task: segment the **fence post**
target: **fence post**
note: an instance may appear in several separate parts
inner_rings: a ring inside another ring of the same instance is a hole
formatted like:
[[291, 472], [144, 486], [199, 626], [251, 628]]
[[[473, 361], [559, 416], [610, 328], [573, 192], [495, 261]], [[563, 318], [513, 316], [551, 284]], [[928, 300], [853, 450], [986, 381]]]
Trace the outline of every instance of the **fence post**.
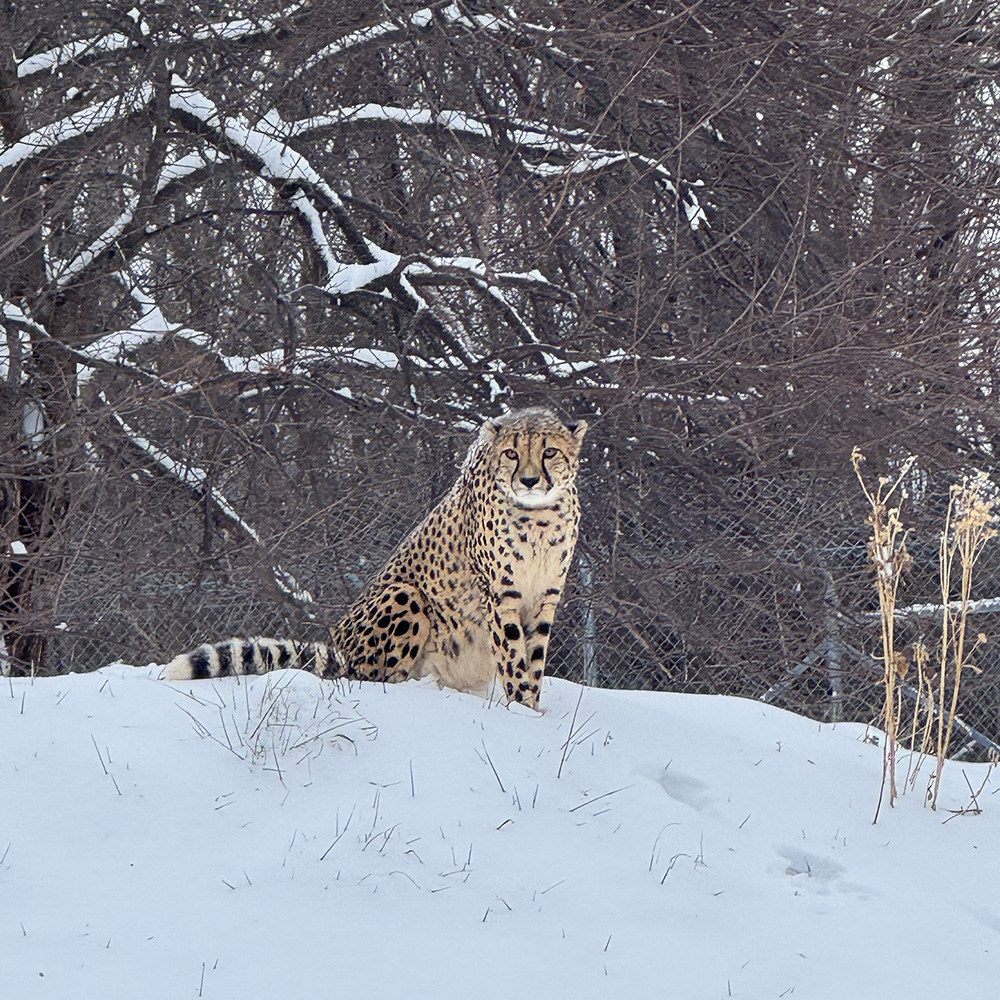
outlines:
[[596, 686], [598, 676], [596, 650], [596, 618], [594, 612], [594, 594], [592, 564], [587, 553], [581, 553], [579, 562], [581, 587], [586, 595], [586, 609], [584, 617], [582, 643], [583, 665], [583, 674], [582, 681], [585, 686]]
[[835, 723], [843, 720], [843, 686], [842, 643], [839, 636], [838, 605], [837, 595], [832, 575], [827, 569], [822, 570], [826, 583], [824, 594], [824, 629], [826, 634], [825, 645], [825, 658], [830, 690], [829, 720]]

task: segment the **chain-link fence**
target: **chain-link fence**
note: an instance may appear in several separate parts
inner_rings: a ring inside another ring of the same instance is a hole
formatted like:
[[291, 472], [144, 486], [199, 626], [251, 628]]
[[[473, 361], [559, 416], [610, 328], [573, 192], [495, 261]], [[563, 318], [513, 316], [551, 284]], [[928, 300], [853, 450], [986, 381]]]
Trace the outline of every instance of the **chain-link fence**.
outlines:
[[[740, 475], [701, 477], [646, 450], [619, 446], [612, 458], [599, 423], [588, 439], [580, 480], [584, 519], [574, 572], [554, 630], [550, 672], [594, 685], [752, 697], [826, 720], [875, 721], [883, 699], [876, 596], [867, 559], [866, 505], [846, 459], [842, 476], [797, 471], [765, 478]], [[248, 633], [319, 638], [449, 484], [469, 435], [386, 429], [367, 437], [334, 435], [316, 465], [242, 465], [202, 490], [131, 468], [88, 484], [59, 586], [58, 619], [48, 647], [50, 670], [89, 670], [115, 660], [137, 663], [161, 662], [201, 641]], [[940, 602], [936, 552], [950, 479], [920, 475], [911, 490], [909, 548], [915, 559], [900, 594], [900, 606]], [[973, 735], [965, 752], [975, 754], [1000, 736], [1000, 661], [987, 640], [963, 682], [959, 715]], [[1000, 544], [983, 553], [974, 598], [991, 597], [1000, 582]], [[899, 646], [922, 638], [933, 648], [937, 619], [926, 614], [901, 617]], [[971, 627], [989, 637], [994, 617], [983, 613]], [[231, 516], [221, 517], [210, 490], [229, 499]]]

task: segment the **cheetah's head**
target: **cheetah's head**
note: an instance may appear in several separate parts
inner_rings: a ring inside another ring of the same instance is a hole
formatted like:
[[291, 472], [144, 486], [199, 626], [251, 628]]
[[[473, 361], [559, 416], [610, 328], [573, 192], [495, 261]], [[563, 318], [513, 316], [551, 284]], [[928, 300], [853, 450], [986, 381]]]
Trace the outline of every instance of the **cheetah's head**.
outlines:
[[510, 412], [498, 418], [485, 421], [480, 436], [480, 443], [488, 460], [489, 470], [502, 493], [518, 507], [530, 509], [553, 507], [573, 484], [578, 470], [580, 446], [587, 428], [585, 420], [568, 426], [550, 411], [538, 407]]

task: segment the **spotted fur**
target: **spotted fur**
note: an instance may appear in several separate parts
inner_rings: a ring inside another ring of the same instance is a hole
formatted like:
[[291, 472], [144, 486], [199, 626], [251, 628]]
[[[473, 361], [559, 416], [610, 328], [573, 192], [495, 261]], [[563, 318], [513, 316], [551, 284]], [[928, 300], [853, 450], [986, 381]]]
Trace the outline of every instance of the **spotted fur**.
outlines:
[[182, 654], [169, 664], [165, 675], [171, 679], [210, 677], [298, 666], [324, 677], [390, 681], [427, 676], [456, 689], [485, 692], [495, 683], [508, 699], [537, 708], [554, 614], [561, 597], [578, 534], [579, 506], [576, 485], [580, 446], [587, 424], [566, 425], [548, 410], [534, 408], [512, 412], [484, 423], [451, 490], [409, 535], [332, 631], [330, 644], [259, 638], [229, 640]]

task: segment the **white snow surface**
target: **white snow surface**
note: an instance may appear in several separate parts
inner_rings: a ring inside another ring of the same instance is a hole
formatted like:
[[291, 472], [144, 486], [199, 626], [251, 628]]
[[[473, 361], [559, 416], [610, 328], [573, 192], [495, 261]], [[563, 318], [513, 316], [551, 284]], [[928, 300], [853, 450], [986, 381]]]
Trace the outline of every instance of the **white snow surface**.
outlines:
[[301, 996], [536, 998], [807, 998], [994, 996], [1000, 961], [1000, 805], [995, 778], [980, 794], [981, 815], [957, 814], [987, 777], [986, 765], [948, 764], [939, 811], [921, 805], [930, 768], [925, 762], [915, 788], [873, 822], [883, 757], [858, 725], [823, 725], [756, 702], [730, 698], [583, 689], [564, 681], [546, 681], [541, 715], [420, 683], [341, 687], [292, 670], [257, 678], [166, 684], [154, 669], [115, 665], [91, 674], [5, 681], [0, 700], [0, 921], [0, 995], [7, 997], [282, 998]]

